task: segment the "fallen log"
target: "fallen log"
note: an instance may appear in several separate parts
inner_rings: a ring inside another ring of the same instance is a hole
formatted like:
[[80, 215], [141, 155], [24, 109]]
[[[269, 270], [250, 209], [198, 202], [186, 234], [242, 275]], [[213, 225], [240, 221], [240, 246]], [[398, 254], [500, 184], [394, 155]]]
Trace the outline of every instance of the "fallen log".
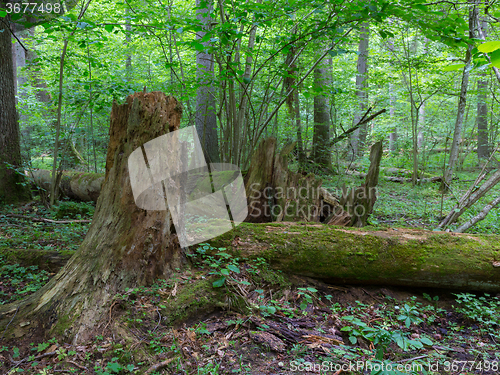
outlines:
[[322, 224], [292, 223], [274, 223], [252, 224], [243, 223], [231, 231], [210, 241], [215, 248], [224, 247], [238, 257], [263, 258], [268, 260], [272, 268], [288, 273], [306, 276], [337, 284], [384, 285], [415, 287], [430, 287], [500, 292], [500, 236], [488, 235], [475, 236], [445, 232], [439, 232], [409, 229], [389, 229], [367, 230], [326, 226]]
[[[59, 185], [59, 191], [71, 199], [75, 199], [81, 201], [91, 201], [96, 202], [101, 190], [102, 185], [104, 181], [104, 173], [88, 173], [64, 171]], [[34, 184], [50, 193], [52, 182], [51, 171], [47, 170], [35, 170], [29, 173], [29, 177]]]

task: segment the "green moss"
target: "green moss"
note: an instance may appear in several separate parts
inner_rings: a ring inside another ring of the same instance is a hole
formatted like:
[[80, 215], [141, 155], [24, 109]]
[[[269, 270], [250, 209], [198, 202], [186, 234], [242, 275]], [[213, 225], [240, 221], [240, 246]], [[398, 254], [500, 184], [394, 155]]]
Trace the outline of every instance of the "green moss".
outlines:
[[297, 224], [293, 225], [279, 223], [265, 224], [251, 224], [243, 223], [233, 231], [211, 241], [212, 245], [225, 248], [237, 235], [246, 245], [240, 245], [236, 248], [242, 256], [266, 258], [274, 267], [290, 273], [345, 282], [352, 282], [370, 280], [381, 284], [396, 280], [400, 283], [410, 285], [412, 279], [429, 286], [463, 285], [471, 288], [475, 286], [483, 288], [486, 283], [500, 283], [500, 273], [491, 264], [498, 256], [499, 236], [483, 236], [474, 238], [469, 236], [421, 231], [377, 232], [357, 229], [338, 229], [330, 226]]
[[212, 286], [213, 278], [205, 279], [195, 280], [191, 283], [183, 285], [179, 289], [175, 297], [172, 297], [167, 300], [162, 302], [167, 308], [162, 310], [162, 315], [166, 316], [167, 320], [167, 324], [179, 324], [187, 320], [192, 317], [207, 314], [218, 308], [226, 307], [225, 298], [225, 288], [215, 288]]

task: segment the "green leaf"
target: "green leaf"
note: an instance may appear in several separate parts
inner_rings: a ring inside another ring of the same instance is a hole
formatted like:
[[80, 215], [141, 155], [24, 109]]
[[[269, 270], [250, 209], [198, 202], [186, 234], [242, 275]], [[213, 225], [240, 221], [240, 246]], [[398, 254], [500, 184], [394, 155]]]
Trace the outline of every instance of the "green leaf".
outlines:
[[465, 66], [465, 64], [455, 64], [447, 66], [442, 69], [444, 71], [456, 71], [464, 68]]
[[481, 44], [477, 47], [480, 52], [487, 53], [500, 49], [500, 41], [492, 41]]
[[225, 269], [221, 269], [221, 274], [222, 274], [226, 276], [227, 276], [231, 273], [230, 272], [228, 269], [224, 268]]
[[106, 31], [111, 32], [113, 31], [114, 27], [113, 25], [106, 25], [105, 28]]
[[5, 16], [6, 18], [7, 12], [3, 10], [0, 10], [0, 17], [4, 18]]
[[132, 364], [128, 364], [130, 365], [126, 365], [128, 366], [126, 367], [129, 372], [133, 372], [135, 368], [136, 367]]
[[218, 288], [223, 286], [225, 282], [225, 277], [223, 277], [213, 282], [213, 287]]
[[227, 266], [228, 269], [236, 273], [240, 273], [240, 269], [236, 266], [232, 264], [231, 264]]
[[330, 56], [334, 57], [345, 54], [349, 52], [344, 49], [338, 49], [334, 50], [328, 51], [329, 55], [332, 55]]
[[197, 41], [193, 41], [192, 44], [193, 47], [198, 51], [203, 51], [205, 48], [205, 46]]
[[117, 373], [121, 371], [123, 368], [120, 364], [115, 362], [112, 362], [107, 364], [107, 368], [113, 372]]
[[350, 335], [349, 340], [353, 345], [357, 343], [357, 338], [355, 336], [351, 336]]
[[427, 338], [423, 337], [425, 338], [421, 338], [420, 340], [423, 344], [427, 345], [431, 345], [433, 344], [431, 340]]

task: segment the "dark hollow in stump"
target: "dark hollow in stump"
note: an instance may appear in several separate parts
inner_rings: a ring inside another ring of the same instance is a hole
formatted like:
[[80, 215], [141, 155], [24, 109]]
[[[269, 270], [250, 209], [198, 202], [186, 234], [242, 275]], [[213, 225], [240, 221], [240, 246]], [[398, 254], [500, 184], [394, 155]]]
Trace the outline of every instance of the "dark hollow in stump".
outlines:
[[107, 155], [105, 179], [90, 229], [79, 249], [60, 272], [46, 285], [27, 299], [0, 307], [0, 330], [4, 335], [3, 339], [12, 340], [23, 335], [27, 338], [34, 337], [38, 339], [51, 336], [58, 336], [76, 343], [85, 341], [104, 329], [109, 321], [109, 305], [114, 296], [126, 289], [148, 284], [158, 277], [168, 277], [172, 270], [182, 264], [182, 257], [177, 238], [172, 229], [171, 215], [169, 211], [147, 211], [136, 207], [132, 193], [127, 162], [130, 154], [145, 143], [157, 137], [178, 129], [182, 110], [177, 100], [160, 92], [136, 93], [128, 97], [123, 105], [113, 104], [110, 127], [110, 138]]

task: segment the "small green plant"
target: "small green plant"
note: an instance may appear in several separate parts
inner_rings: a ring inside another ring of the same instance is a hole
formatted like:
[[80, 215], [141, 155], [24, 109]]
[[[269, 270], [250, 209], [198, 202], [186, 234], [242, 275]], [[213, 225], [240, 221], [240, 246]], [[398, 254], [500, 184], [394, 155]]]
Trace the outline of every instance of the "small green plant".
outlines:
[[317, 289], [316, 289], [312, 287], [309, 287], [305, 288], [296, 288], [298, 289], [298, 293], [302, 298], [300, 305], [301, 310], [305, 310], [309, 304], [313, 304], [313, 294], [317, 292]]
[[[197, 248], [196, 252], [192, 254], [188, 254], [194, 261], [195, 264], [201, 266], [207, 266], [211, 269], [209, 273], [220, 277], [215, 281], [213, 282], [213, 286], [217, 288], [222, 287], [225, 283], [227, 277], [231, 277], [232, 272], [238, 274], [241, 272], [238, 266], [238, 259], [232, 257], [229, 253], [224, 252], [225, 248], [216, 248], [207, 243], [203, 243]], [[220, 251], [213, 255], [206, 254], [216, 250]]]
[[398, 317], [397, 319], [401, 321], [402, 320], [404, 320], [406, 328], [409, 328], [411, 324], [417, 324], [415, 325], [421, 324], [422, 320], [419, 316], [420, 314], [416, 306], [411, 306], [407, 304], [403, 304], [405, 305], [401, 308], [401, 313]]
[[[4, 264], [0, 268], [0, 276], [3, 282], [3, 289], [9, 292], [0, 291], [0, 304], [4, 304], [24, 297], [29, 294], [34, 292], [46, 284], [49, 278], [49, 272], [42, 270], [38, 270], [38, 266], [34, 266], [24, 267], [18, 264]], [[3, 260], [0, 256], [0, 264], [4, 263]]]
[[457, 312], [461, 313], [471, 320], [479, 323], [485, 327], [483, 328], [500, 325], [500, 300], [496, 297], [492, 297], [488, 294], [484, 294], [484, 296], [476, 297], [476, 295], [468, 293], [462, 293], [453, 295], [457, 296], [458, 307], [453, 306]]
[[432, 345], [432, 341], [425, 337], [421, 338], [413, 339], [408, 338], [407, 334], [399, 330], [389, 330], [390, 327], [382, 325], [378, 325], [372, 327], [358, 318], [351, 316], [345, 316], [342, 319], [351, 323], [352, 325], [344, 327], [341, 330], [349, 333], [349, 340], [352, 344], [356, 344], [359, 338], [362, 338], [372, 342], [376, 349], [375, 359], [382, 360], [388, 345], [392, 342], [396, 343], [402, 350], [406, 351], [409, 349], [421, 349], [425, 343], [425, 345]]

